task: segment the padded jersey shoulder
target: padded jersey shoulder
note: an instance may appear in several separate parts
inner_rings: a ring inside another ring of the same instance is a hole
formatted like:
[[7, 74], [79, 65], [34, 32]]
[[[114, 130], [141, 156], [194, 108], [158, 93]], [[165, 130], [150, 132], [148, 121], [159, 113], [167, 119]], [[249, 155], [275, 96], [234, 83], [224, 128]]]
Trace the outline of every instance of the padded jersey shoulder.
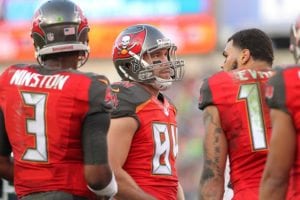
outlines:
[[218, 87], [224, 85], [222, 84], [226, 83], [230, 81], [230, 76], [227, 72], [223, 72], [223, 71], [215, 74], [202, 80], [200, 88], [200, 93], [198, 101], [198, 107], [200, 110], [204, 110], [206, 106], [212, 105], [214, 104], [213, 99], [213, 92], [212, 88], [216, 86]]
[[112, 118], [115, 118], [129, 116], [135, 116], [136, 114], [136, 108], [140, 105], [144, 103], [149, 100], [151, 96], [144, 88], [137, 84], [131, 82], [125, 81], [121, 81], [123, 82], [117, 82], [112, 84], [112, 91], [116, 97], [116, 106], [113, 112], [112, 113]]
[[266, 101], [269, 107], [283, 110], [284, 112], [288, 112], [288, 110], [286, 106], [286, 84], [284, 79], [285, 73], [289, 71], [291, 72], [295, 70], [300, 70], [300, 68], [296, 67], [289, 67], [285, 68], [285, 70], [282, 68], [277, 68], [274, 76], [268, 80], [267, 84], [265, 97], [266, 95]]

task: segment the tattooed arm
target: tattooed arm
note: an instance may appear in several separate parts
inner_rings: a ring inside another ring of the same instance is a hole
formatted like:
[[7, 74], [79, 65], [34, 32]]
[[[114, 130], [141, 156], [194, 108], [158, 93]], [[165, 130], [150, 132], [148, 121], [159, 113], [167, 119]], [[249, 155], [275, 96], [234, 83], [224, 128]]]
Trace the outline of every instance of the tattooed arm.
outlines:
[[300, 155], [296, 155], [297, 143], [297, 135], [292, 118], [289, 114], [281, 110], [275, 109], [271, 109], [272, 133], [269, 150], [268, 156], [260, 186], [260, 200], [270, 199], [275, 200], [285, 199], [288, 188], [289, 179], [290, 171], [295, 161], [295, 157]]
[[209, 106], [204, 109], [203, 118], [205, 129], [205, 134], [203, 146], [204, 148], [204, 163], [201, 176], [199, 188], [199, 200], [222, 200], [224, 192], [224, 173], [226, 164], [227, 150], [227, 141], [224, 133], [222, 129], [218, 109], [214, 106]]

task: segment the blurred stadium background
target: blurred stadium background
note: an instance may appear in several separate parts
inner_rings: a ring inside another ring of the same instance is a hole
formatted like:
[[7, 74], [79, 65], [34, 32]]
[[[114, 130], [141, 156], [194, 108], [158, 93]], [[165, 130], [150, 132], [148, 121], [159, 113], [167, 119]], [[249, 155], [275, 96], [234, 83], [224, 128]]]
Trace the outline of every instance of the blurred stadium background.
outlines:
[[[179, 56], [185, 60], [186, 65], [185, 69], [186, 73], [183, 81], [175, 84], [167, 93], [174, 101], [178, 109], [179, 137], [179, 150], [178, 161], [179, 177], [185, 191], [186, 199], [191, 200], [197, 199], [197, 189], [201, 168], [202, 157], [201, 144], [203, 132], [201, 113], [197, 108], [197, 99], [201, 79], [219, 70], [223, 61], [222, 52], [228, 37], [234, 32], [244, 28], [260, 28], [269, 34], [273, 40], [275, 51], [275, 66], [294, 62], [292, 56], [288, 51], [290, 26], [300, 13], [300, 1], [290, 0], [250, 0], [246, 1], [236, 0], [74, 0], [83, 10], [87, 16], [91, 27], [90, 38], [91, 55], [87, 64], [79, 70], [92, 71], [106, 75], [112, 81], [119, 81], [111, 60], [112, 45], [115, 38], [122, 29], [132, 24], [139, 23], [149, 23], [157, 26], [177, 44]], [[0, 72], [11, 64], [22, 63], [31, 63], [35, 62], [32, 40], [30, 36], [31, 21], [34, 11], [44, 0], [0, 0]], [[4, 180], [2, 188], [5, 192], [0, 192], [0, 200], [16, 199], [13, 193], [13, 188]]]

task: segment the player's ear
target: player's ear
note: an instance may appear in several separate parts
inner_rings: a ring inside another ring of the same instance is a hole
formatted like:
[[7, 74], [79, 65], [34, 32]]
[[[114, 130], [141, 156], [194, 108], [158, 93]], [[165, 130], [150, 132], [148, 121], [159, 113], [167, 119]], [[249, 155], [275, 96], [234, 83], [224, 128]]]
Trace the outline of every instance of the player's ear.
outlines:
[[243, 49], [241, 53], [241, 64], [244, 65], [248, 62], [251, 57], [251, 54], [249, 49]]

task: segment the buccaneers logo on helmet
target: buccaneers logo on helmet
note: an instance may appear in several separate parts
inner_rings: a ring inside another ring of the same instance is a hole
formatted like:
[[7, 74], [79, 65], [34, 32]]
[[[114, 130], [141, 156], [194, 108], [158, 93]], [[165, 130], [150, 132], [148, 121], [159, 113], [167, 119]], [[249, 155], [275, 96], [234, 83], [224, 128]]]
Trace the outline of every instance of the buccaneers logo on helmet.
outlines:
[[118, 51], [114, 51], [114, 58], [120, 57], [123, 58], [127, 58], [132, 56], [132, 54], [134, 54], [139, 55], [142, 49], [142, 45], [144, 44], [144, 41], [146, 33], [144, 29], [143, 31], [139, 32], [140, 33], [121, 35], [116, 41], [115, 47], [117, 50]]

